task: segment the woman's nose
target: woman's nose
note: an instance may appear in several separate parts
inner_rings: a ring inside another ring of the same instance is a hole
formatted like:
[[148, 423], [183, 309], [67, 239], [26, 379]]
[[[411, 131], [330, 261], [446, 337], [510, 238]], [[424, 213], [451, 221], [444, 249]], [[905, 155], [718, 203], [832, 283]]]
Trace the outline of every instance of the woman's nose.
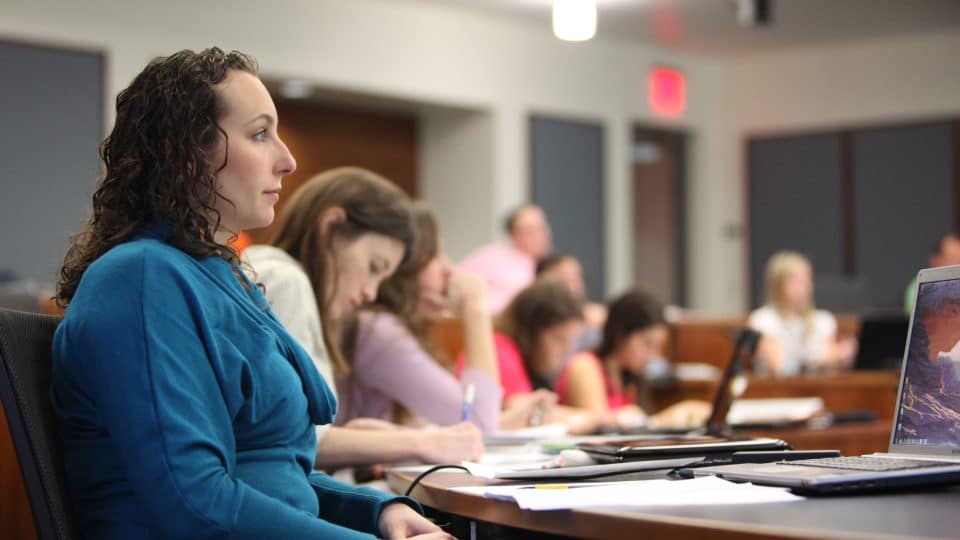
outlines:
[[281, 176], [285, 176], [293, 173], [297, 167], [296, 161], [292, 154], [284, 143], [280, 140], [281, 155], [277, 163], [277, 173]]
[[372, 280], [362, 291], [362, 298], [364, 303], [368, 303], [373, 302], [376, 298], [377, 291], [378, 287], [378, 282]]

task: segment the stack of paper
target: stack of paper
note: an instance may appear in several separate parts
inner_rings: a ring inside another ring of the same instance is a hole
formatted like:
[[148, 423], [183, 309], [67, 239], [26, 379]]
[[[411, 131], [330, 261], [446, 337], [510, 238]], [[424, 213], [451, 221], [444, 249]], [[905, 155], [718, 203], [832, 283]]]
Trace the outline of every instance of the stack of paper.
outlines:
[[804, 498], [790, 493], [787, 489], [732, 483], [713, 476], [686, 480], [658, 480], [564, 484], [548, 484], [513, 486], [485, 486], [453, 488], [458, 491], [495, 499], [515, 501], [520, 508], [532, 510], [552, 510], [578, 508], [600, 507], [687, 506], [693, 505], [750, 504], [797, 501]]
[[745, 424], [764, 424], [798, 422], [806, 421], [824, 409], [824, 403], [821, 397], [807, 397], [803, 398], [768, 398], [738, 399], [733, 403], [726, 419], [728, 424], [732, 425]]

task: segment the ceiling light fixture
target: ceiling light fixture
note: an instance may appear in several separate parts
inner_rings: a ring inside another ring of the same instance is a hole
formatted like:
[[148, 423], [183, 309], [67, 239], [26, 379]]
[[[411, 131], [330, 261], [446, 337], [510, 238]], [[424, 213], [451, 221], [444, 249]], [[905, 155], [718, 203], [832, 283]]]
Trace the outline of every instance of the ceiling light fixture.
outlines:
[[583, 41], [591, 39], [596, 34], [597, 17], [596, 0], [553, 0], [553, 31], [557, 38], [568, 41]]
[[282, 81], [279, 87], [279, 92], [282, 97], [289, 99], [301, 99], [309, 97], [313, 94], [312, 84], [306, 80], [298, 79], [289, 79]]

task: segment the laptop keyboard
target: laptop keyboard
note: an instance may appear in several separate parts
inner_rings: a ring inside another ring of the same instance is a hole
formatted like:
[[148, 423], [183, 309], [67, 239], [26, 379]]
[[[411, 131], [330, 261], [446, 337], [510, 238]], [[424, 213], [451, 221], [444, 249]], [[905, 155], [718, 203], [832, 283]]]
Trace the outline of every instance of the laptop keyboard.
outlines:
[[789, 461], [780, 462], [786, 465], [807, 466], [866, 471], [888, 471], [943, 466], [944, 462], [896, 458], [884, 458], [865, 456], [842, 456], [844, 457], [819, 458]]

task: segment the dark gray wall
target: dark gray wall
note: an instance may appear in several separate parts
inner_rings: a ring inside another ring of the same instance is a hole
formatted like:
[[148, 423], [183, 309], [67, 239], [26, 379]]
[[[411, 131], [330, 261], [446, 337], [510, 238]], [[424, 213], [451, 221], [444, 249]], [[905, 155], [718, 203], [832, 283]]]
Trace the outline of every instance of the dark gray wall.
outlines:
[[0, 205], [0, 268], [10, 269], [20, 278], [49, 283], [56, 281], [56, 274], [66, 249], [69, 235], [79, 229], [87, 214], [98, 169], [97, 147], [103, 135], [104, 61], [102, 55], [0, 41], [0, 117], [4, 120], [0, 133], [0, 181], [3, 187]]
[[582, 264], [589, 298], [600, 301], [604, 296], [603, 219], [603, 132], [602, 125], [541, 117], [537, 116], [531, 120], [532, 148], [531, 156], [532, 170], [532, 200], [543, 208], [552, 226], [555, 248], [574, 254]]
[[[754, 305], [762, 301], [763, 266], [768, 256], [778, 249], [794, 249], [809, 255], [815, 267], [818, 305], [832, 310], [857, 312], [877, 308], [896, 308], [902, 306], [905, 286], [926, 263], [931, 246], [940, 235], [954, 229], [956, 208], [953, 125], [950, 121], [855, 129], [808, 135], [751, 139], [748, 146], [750, 189], [751, 282]], [[849, 224], [850, 242], [845, 241], [845, 219]], [[849, 187], [849, 203], [844, 203], [844, 184]], [[845, 255], [850, 264], [844, 268]]]
[[875, 305], [898, 306], [903, 304], [905, 286], [926, 263], [934, 240], [954, 227], [955, 200], [952, 127], [949, 123], [935, 123], [854, 131], [852, 150], [856, 207], [857, 269], [863, 280], [866, 294]]
[[843, 225], [839, 136], [835, 134], [819, 135], [754, 139], [749, 142], [748, 149], [750, 228], [750, 261], [752, 304], [756, 306], [763, 302], [763, 278], [766, 261], [775, 252], [786, 249], [802, 252], [810, 258], [815, 269], [818, 281], [831, 281], [843, 273]]

